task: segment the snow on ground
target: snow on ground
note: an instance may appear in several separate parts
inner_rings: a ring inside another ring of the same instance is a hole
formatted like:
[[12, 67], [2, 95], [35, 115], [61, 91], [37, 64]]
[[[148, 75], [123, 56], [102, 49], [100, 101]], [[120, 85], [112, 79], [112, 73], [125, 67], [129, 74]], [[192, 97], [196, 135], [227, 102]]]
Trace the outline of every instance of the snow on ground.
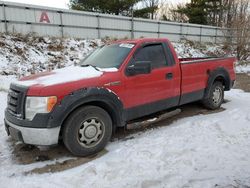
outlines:
[[233, 186], [237, 187], [250, 186], [250, 106], [245, 104], [250, 104], [250, 93], [245, 93], [240, 90], [232, 90], [226, 93], [225, 98], [230, 101], [222, 105], [226, 110], [219, 113], [207, 115], [199, 115], [181, 119], [168, 126], [150, 130], [133, 135], [135, 139], [121, 140], [110, 143], [107, 147], [108, 153], [97, 159], [72, 169], [56, 173], [25, 175], [22, 173], [28, 170], [48, 164], [55, 163], [56, 161], [39, 162], [28, 165], [21, 165], [16, 163], [12, 157], [12, 148], [4, 130], [2, 115], [6, 102], [6, 92], [0, 92], [1, 105], [0, 110], [1, 117], [0, 130], [0, 181], [1, 187], [93, 187], [198, 187], [228, 187]]
[[10, 83], [16, 81], [17, 79], [15, 75], [11, 75], [7, 76], [0, 75], [0, 91], [8, 91]]
[[[102, 40], [98, 39], [90, 40], [67, 38], [60, 39], [60, 38], [37, 37], [30, 35], [22, 36], [24, 35], [12, 35], [0, 34], [0, 75], [14, 75], [17, 77], [30, 74], [63, 67], [72, 65], [77, 64], [87, 55], [94, 49], [110, 41], [108, 40]], [[173, 43], [175, 48], [178, 53], [179, 57], [196, 57], [219, 56], [223, 56], [229, 54], [231, 54], [223, 49], [223, 45], [209, 44], [204, 44], [194, 43], [190, 41], [184, 41], [177, 43]]]
[[224, 48], [222, 44], [213, 44], [209, 43], [205, 44], [196, 43], [189, 41], [183, 41], [181, 42], [173, 42], [174, 47], [179, 57], [183, 58], [194, 57], [217, 57], [228, 56], [232, 54], [230, 52], [223, 49]]
[[[23, 175], [26, 171], [65, 160], [64, 156], [59, 159], [25, 165], [18, 164], [13, 158], [13, 146], [5, 132], [3, 124], [4, 109], [6, 105], [7, 92], [10, 82], [15, 80], [18, 76], [38, 71], [38, 72], [52, 68], [59, 68], [77, 63], [94, 48], [102, 44], [101, 40], [52, 39], [43, 37], [34, 38], [34, 37], [13, 36], [1, 35], [0, 40], [0, 144], [0, 187], [100, 187], [211, 187], [250, 186], [250, 94], [239, 90], [226, 91], [226, 99], [231, 100], [223, 105], [226, 110], [219, 113], [207, 115], [200, 115], [181, 119], [168, 126], [150, 130], [133, 135], [135, 139], [121, 140], [110, 143], [107, 147], [108, 153], [98, 159], [72, 169], [57, 173], [38, 175]], [[187, 43], [173, 43], [180, 57], [200, 57], [224, 54], [220, 47], [208, 46], [198, 49]], [[246, 67], [243, 71], [250, 71]]]
[[174, 46], [177, 53], [179, 57], [185, 58], [192, 57], [204, 57], [207, 56], [198, 49], [196, 49], [192, 48], [190, 44], [184, 43], [173, 43]]
[[239, 73], [250, 73], [250, 64], [248, 65], [237, 65], [236, 68], [236, 72]]
[[85, 40], [68, 38], [62, 39], [57, 38], [39, 37], [30, 36], [14, 35], [8, 35], [2, 34], [0, 37], [0, 75], [13, 75], [20, 76], [27, 75], [31, 73], [40, 72], [51, 69], [64, 67], [79, 63], [79, 61], [95, 48], [103, 43], [100, 39], [92, 40]]

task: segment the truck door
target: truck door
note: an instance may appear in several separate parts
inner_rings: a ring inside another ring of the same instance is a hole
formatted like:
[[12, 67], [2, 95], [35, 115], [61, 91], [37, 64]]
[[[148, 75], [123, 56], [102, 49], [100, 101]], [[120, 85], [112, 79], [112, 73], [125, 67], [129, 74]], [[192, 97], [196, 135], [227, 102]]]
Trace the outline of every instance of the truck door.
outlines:
[[148, 43], [144, 45], [135, 52], [129, 63], [127, 67], [131, 66], [135, 63], [146, 62], [151, 62], [151, 72], [147, 74], [129, 75], [125, 76], [125, 90], [127, 97], [125, 103], [125, 108], [131, 109], [132, 116], [138, 114], [138, 116], [149, 114], [170, 107], [178, 105], [179, 96], [180, 90], [180, 73], [179, 66], [176, 66], [174, 60], [170, 57], [171, 52], [166, 43]]

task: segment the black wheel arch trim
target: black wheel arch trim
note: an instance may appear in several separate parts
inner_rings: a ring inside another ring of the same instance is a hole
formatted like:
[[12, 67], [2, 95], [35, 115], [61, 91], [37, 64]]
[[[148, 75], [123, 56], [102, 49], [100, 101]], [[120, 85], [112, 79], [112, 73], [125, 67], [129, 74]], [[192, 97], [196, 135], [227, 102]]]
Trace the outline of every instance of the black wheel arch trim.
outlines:
[[209, 71], [208, 69], [208, 75], [209, 77], [207, 82], [207, 86], [205, 90], [204, 97], [204, 98], [208, 98], [209, 96], [209, 95], [211, 88], [212, 84], [216, 81], [216, 79], [220, 78], [224, 79], [222, 80], [225, 87], [225, 91], [226, 91], [230, 90], [232, 86], [232, 82], [234, 82], [230, 79], [230, 75], [229, 73], [226, 69], [222, 67], [218, 67], [218, 68], [212, 71]]
[[121, 127], [125, 125], [123, 105], [122, 103], [116, 94], [112, 92], [112, 91], [105, 88], [99, 88], [94, 87], [90, 88], [85, 88], [77, 90], [68, 95], [64, 97], [60, 103], [55, 107], [50, 115], [50, 119], [47, 125], [47, 127], [53, 127], [62, 126], [64, 122], [71, 113], [78, 108], [84, 105], [95, 105], [104, 108], [110, 115], [115, 127]]

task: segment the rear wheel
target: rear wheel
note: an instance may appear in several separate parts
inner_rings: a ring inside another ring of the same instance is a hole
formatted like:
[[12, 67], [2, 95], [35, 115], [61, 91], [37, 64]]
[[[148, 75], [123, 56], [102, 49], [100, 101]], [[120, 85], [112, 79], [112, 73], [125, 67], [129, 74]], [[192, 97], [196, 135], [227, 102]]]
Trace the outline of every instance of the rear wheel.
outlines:
[[112, 121], [108, 113], [103, 109], [99, 107], [95, 106], [86, 106], [79, 109], [69, 116], [69, 117], [65, 123], [63, 131], [63, 141], [68, 150], [75, 155], [80, 156], [86, 156], [97, 153], [103, 149], [111, 138], [112, 130]]
[[205, 107], [209, 109], [213, 109], [212, 110], [216, 109], [220, 107], [224, 99], [224, 88], [221, 82], [217, 82], [217, 81], [212, 85], [207, 98], [202, 101]]

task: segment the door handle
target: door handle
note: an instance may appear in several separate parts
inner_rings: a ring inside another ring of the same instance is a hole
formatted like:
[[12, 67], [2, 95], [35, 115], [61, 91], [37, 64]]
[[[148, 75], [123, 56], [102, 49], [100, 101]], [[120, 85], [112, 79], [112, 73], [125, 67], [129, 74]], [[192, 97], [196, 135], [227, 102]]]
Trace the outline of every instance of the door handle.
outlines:
[[173, 73], [167, 73], [166, 75], [166, 79], [170, 80], [171, 79], [173, 78]]

